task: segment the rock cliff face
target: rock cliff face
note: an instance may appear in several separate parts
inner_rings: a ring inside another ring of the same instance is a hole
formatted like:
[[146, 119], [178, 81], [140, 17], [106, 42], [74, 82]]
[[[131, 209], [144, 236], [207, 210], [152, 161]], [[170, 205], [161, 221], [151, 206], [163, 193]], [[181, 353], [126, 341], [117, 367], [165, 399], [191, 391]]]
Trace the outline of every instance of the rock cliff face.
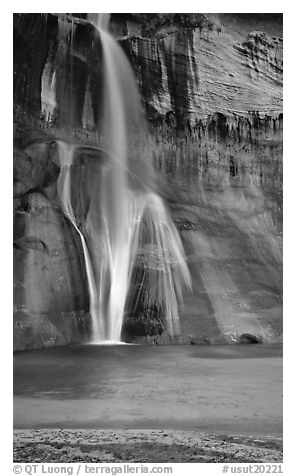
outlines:
[[[282, 80], [282, 19], [280, 15], [219, 14], [114, 14], [111, 18], [111, 29], [120, 42], [134, 68], [150, 127], [150, 142], [160, 192], [167, 201], [181, 235], [193, 280], [193, 291], [186, 291], [180, 313], [182, 333], [178, 341], [197, 343], [238, 342], [242, 334], [257, 335], [267, 343], [281, 340], [282, 324]], [[63, 215], [57, 196], [57, 181], [60, 171], [57, 155], [57, 140], [79, 144], [82, 167], [90, 146], [97, 145], [101, 126], [102, 58], [99, 34], [80, 14], [65, 15], [14, 14], [14, 144], [15, 312], [15, 348], [20, 349], [82, 341], [90, 337], [90, 324], [84, 259], [79, 238], [68, 219]], [[158, 315], [126, 316], [124, 334], [126, 339], [164, 343], [170, 341]]]

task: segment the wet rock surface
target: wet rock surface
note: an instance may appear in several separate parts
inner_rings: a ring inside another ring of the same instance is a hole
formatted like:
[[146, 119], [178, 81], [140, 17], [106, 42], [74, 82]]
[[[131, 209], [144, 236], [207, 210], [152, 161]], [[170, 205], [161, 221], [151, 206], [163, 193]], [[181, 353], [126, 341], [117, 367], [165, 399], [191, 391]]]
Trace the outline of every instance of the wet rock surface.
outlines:
[[[181, 334], [177, 341], [199, 343], [238, 342], [242, 333], [255, 335], [264, 342], [277, 342], [282, 340], [282, 68], [282, 16], [273, 14], [210, 14], [114, 14], [111, 18], [111, 28], [133, 65], [149, 122], [149, 146], [152, 152], [159, 192], [167, 201], [182, 238], [193, 281], [193, 291], [186, 291], [180, 310]], [[102, 114], [102, 55], [99, 35], [81, 14], [14, 14], [14, 158], [15, 348], [19, 349], [72, 342], [88, 338], [91, 332], [88, 310], [88, 294], [83, 254], [77, 233], [63, 214], [57, 199], [57, 180], [60, 170], [56, 156], [56, 140], [63, 140], [85, 146], [97, 146]], [[150, 313], [126, 321], [127, 338], [159, 343], [171, 342], [161, 322]], [[80, 213], [81, 225], [87, 204], [83, 203]]]

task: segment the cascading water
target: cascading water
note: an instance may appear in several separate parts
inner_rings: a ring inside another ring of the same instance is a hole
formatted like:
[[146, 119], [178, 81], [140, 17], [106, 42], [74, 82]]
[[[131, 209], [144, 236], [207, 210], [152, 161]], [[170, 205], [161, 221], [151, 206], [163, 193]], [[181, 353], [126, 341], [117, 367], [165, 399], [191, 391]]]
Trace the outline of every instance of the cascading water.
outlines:
[[73, 164], [75, 150], [76, 146], [73, 144], [67, 144], [61, 141], [57, 141], [59, 149], [59, 155], [61, 170], [57, 185], [58, 193], [65, 215], [68, 217], [79, 235], [81, 240], [85, 260], [88, 285], [90, 300], [90, 312], [92, 319], [93, 333], [94, 337], [100, 335], [102, 329], [99, 328], [99, 321], [96, 317], [98, 314], [99, 306], [97, 288], [92, 263], [86, 241], [83, 234], [78, 227], [72, 206], [71, 195], [71, 168]]
[[[151, 292], [143, 300], [146, 307], [152, 306], [155, 299], [164, 311], [169, 336], [179, 335], [178, 301], [183, 283], [191, 287], [190, 274], [186, 263], [180, 238], [162, 199], [155, 192], [152, 170], [147, 152], [145, 120], [133, 71], [123, 51], [107, 30], [110, 14], [91, 14], [89, 18], [99, 31], [103, 54], [104, 94], [103, 129], [101, 133], [101, 154], [104, 158], [105, 167], [96, 186], [99, 190], [99, 198], [97, 203], [92, 200], [88, 217], [90, 232], [82, 232], [77, 223], [72, 205], [71, 190], [71, 170], [73, 170], [75, 146], [59, 142], [60, 162], [62, 169], [58, 186], [59, 195], [64, 212], [69, 218], [80, 236], [85, 258], [90, 298], [90, 310], [93, 326], [93, 342], [120, 342], [124, 315], [134, 267], [136, 262], [141, 262], [141, 266], [152, 271], [148, 282]], [[99, 228], [93, 225], [99, 215]], [[136, 301], [139, 300], [140, 287]]]

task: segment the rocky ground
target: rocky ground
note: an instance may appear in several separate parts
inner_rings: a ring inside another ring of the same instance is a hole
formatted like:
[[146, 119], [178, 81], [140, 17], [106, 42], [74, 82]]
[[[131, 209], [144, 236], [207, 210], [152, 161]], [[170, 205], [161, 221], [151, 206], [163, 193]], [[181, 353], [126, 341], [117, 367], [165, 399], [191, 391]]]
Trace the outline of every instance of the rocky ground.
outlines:
[[270, 436], [231, 436], [200, 433], [196, 431], [164, 430], [121, 430], [42, 429], [38, 430], [14, 430], [14, 462], [44, 463], [51, 462], [65, 463], [84, 462], [105, 463], [114, 462], [139, 462], [144, 463], [157, 462], [161, 463], [165, 462], [180, 463], [191, 462], [202, 463], [237, 462], [266, 463], [283, 461], [282, 446], [282, 438]]

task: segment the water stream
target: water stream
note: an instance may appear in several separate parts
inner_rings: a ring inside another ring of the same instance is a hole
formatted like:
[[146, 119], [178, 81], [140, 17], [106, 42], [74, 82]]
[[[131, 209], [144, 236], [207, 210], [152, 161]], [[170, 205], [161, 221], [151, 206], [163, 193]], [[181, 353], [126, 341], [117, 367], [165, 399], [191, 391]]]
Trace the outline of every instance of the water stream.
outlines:
[[[91, 14], [89, 20], [93, 22], [100, 35], [103, 54], [104, 94], [103, 126], [101, 132], [101, 152], [106, 166], [88, 194], [95, 196], [99, 193], [97, 200], [92, 199], [89, 212], [86, 218], [89, 232], [82, 231], [82, 227], [78, 225], [73, 206], [71, 181], [77, 146], [58, 141], [60, 163], [62, 170], [59, 178], [58, 191], [63, 210], [80, 236], [85, 259], [90, 302], [90, 311], [93, 327], [93, 341], [97, 343], [120, 343], [127, 301], [135, 264], [142, 267], [149, 275], [148, 283], [150, 288], [141, 298], [142, 288], [140, 284], [132, 311], [136, 311], [138, 300], [142, 300], [147, 308], [158, 303], [164, 313], [168, 335], [175, 337], [180, 331], [178, 308], [183, 284], [190, 286], [191, 281], [180, 238], [164, 202], [155, 190], [152, 169], [145, 144], [146, 136], [145, 119], [135, 78], [131, 67], [122, 49], [107, 30], [110, 14]], [[99, 228], [93, 223], [98, 220]]]

